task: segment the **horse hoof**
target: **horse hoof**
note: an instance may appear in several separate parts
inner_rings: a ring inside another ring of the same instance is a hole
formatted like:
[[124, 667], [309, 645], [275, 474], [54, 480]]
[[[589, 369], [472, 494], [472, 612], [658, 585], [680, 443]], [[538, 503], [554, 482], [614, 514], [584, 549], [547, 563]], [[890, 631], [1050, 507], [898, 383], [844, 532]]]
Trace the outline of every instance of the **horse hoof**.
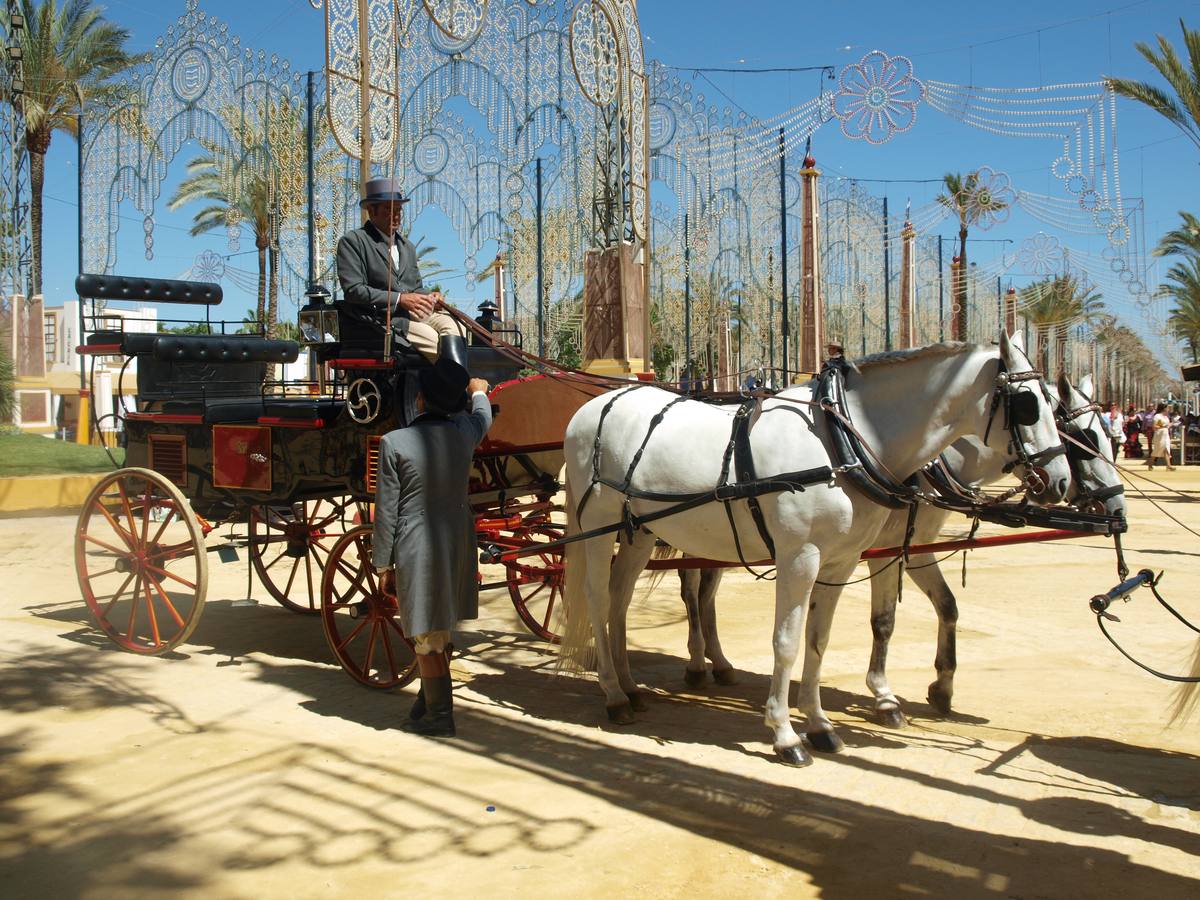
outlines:
[[824, 753], [836, 753], [841, 752], [844, 748], [844, 743], [833, 731], [820, 731], [818, 732], [809, 733], [805, 736], [813, 750]]
[[951, 701], [951, 696], [941, 691], [931, 687], [928, 692], [927, 697], [928, 702], [934, 708], [939, 715], [946, 716], [950, 715], [952, 706]]
[[732, 686], [738, 684], [739, 680], [736, 671], [733, 667], [712, 671], [714, 680], [718, 685], [727, 686]]
[[619, 725], [627, 725], [632, 724], [636, 721], [631, 703], [626, 702], [616, 705], [606, 707], [608, 719], [611, 723]]
[[805, 767], [811, 765], [813, 761], [811, 755], [807, 753], [802, 745], [798, 744], [790, 747], [774, 747], [775, 753], [784, 764], [796, 767]]
[[694, 671], [688, 668], [685, 672], [685, 682], [688, 687], [698, 687], [705, 683], [706, 674], [705, 670]]
[[648, 706], [645, 693], [640, 691], [628, 693], [629, 701], [629, 705], [634, 712], [647, 712]]
[[877, 710], [878, 720], [883, 726], [894, 729], [904, 729], [908, 724], [906, 718], [901, 709], [897, 708]]

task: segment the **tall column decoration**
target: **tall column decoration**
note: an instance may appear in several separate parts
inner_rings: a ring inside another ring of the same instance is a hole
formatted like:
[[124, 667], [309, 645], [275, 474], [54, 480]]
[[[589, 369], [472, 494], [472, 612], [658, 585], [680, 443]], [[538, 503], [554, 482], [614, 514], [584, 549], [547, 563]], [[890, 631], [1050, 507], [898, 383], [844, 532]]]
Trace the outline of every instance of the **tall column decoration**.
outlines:
[[1018, 296], [1015, 288], [1010, 287], [1007, 291], [1004, 298], [1004, 329], [1010, 336], [1016, 332], [1016, 316], [1018, 300]]
[[901, 234], [902, 246], [901, 292], [899, 310], [899, 349], [911, 348], [915, 343], [915, 325], [914, 320], [916, 280], [914, 276], [915, 258], [914, 250], [916, 233], [906, 212], [906, 217]]
[[806, 154], [800, 174], [802, 187], [802, 223], [800, 339], [799, 371], [813, 374], [820, 370], [824, 340], [822, 291], [819, 249], [819, 197], [817, 179], [821, 176], [812, 154]]

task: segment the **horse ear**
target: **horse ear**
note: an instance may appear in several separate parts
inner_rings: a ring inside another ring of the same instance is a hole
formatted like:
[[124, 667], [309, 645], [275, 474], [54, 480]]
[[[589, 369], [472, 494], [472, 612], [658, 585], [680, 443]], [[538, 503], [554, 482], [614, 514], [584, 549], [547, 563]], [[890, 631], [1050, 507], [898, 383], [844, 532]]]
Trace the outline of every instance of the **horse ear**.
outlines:
[[1060, 400], [1064, 405], [1065, 408], [1070, 408], [1072, 392], [1071, 384], [1065, 373], [1060, 372], [1057, 379], [1057, 384]]
[[1083, 395], [1090, 399], [1094, 399], [1094, 381], [1091, 372], [1082, 376], [1078, 385], [1078, 389]]
[[1015, 331], [1010, 339], [1011, 344], [1023, 353], [1025, 352], [1025, 347], [1023, 333], [1022, 331]]

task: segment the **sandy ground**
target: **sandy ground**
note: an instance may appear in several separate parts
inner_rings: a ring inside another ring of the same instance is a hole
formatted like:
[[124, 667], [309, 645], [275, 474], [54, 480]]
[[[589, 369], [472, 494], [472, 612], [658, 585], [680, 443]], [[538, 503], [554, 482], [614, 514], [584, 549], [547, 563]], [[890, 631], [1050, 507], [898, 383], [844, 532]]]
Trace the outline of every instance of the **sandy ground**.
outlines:
[[[826, 661], [823, 697], [848, 748], [798, 770], [774, 762], [760, 716], [770, 668], [771, 585], [730, 573], [718, 608], [726, 651], [743, 674], [736, 687], [684, 687], [685, 623], [674, 575], [633, 608], [634, 671], [656, 695], [636, 726], [608, 727], [598, 689], [587, 681], [554, 677], [552, 653], [522, 630], [503, 592], [485, 595], [483, 616], [459, 636], [458, 741], [434, 743], [396, 731], [413, 692], [379, 693], [355, 685], [332, 662], [318, 620], [284, 611], [256, 587], [259, 606], [230, 605], [245, 595], [246, 563], [212, 564], [208, 607], [192, 639], [168, 658], [140, 658], [114, 649], [88, 625], [71, 562], [72, 517], [0, 521], [0, 895], [11, 897], [270, 897], [518, 894], [680, 896], [1200, 897], [1200, 722], [1166, 728], [1171, 687], [1137, 670], [1104, 641], [1086, 607], [1088, 597], [1116, 583], [1111, 552], [1101, 538], [976, 552], [962, 591], [956, 714], [941, 720], [923, 700], [932, 671], [934, 620], [930, 605], [910, 587], [900, 610], [888, 671], [912, 721], [903, 732], [874, 725], [863, 680], [870, 641], [866, 584], [846, 589]], [[1166, 568], [1163, 591], [1187, 616], [1200, 621], [1200, 540], [1171, 525], [1145, 501], [1133, 500], [1128, 544], [1131, 566]], [[1163, 668], [1181, 670], [1194, 638], [1141, 592], [1115, 627], [1135, 653]], [[1200, 500], [1200, 472], [1158, 473], [1158, 478]], [[1200, 507], [1156, 491], [1165, 508], [1200, 529]]]

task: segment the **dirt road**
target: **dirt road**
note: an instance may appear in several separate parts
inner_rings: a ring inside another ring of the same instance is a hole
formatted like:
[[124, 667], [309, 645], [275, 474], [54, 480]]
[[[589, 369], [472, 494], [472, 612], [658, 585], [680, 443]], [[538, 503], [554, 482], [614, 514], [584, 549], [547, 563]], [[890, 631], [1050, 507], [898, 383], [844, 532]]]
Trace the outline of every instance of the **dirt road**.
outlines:
[[[595, 684], [553, 675], [554, 653], [523, 631], [503, 591], [484, 596], [483, 616], [458, 636], [458, 741], [433, 743], [396, 731], [413, 693], [379, 694], [353, 684], [332, 662], [318, 621], [278, 608], [257, 585], [258, 606], [233, 606], [246, 592], [246, 561], [212, 565], [208, 607], [192, 639], [168, 658], [139, 658], [112, 648], [88, 623], [71, 563], [72, 517], [0, 520], [0, 895], [10, 897], [251, 897], [561, 895], [864, 897], [1196, 897], [1200, 890], [1200, 721], [1166, 729], [1171, 687], [1135, 669], [1104, 641], [1086, 608], [1087, 597], [1116, 583], [1111, 552], [1101, 538], [972, 553], [961, 608], [955, 715], [938, 719], [923, 699], [932, 671], [935, 622], [930, 605], [911, 586], [905, 591], [889, 662], [892, 686], [905, 701], [911, 727], [895, 732], [874, 724], [863, 680], [870, 642], [868, 586], [845, 591], [825, 664], [824, 699], [848, 748], [798, 771], [775, 763], [760, 716], [770, 669], [771, 584], [728, 574], [718, 611], [726, 651], [742, 674], [739, 686], [688, 689], [683, 682], [686, 625], [674, 575], [633, 608], [634, 671], [655, 694], [634, 727], [610, 728]], [[1200, 621], [1200, 540], [1171, 525], [1145, 501], [1132, 500], [1130, 565], [1167, 569], [1162, 589], [1184, 614]], [[1181, 670], [1194, 638], [1142, 592], [1114, 626], [1135, 653], [1165, 669]], [[1200, 506], [1155, 491], [1167, 510], [1200, 529]], [[1200, 472], [1157, 476], [1200, 501]]]

